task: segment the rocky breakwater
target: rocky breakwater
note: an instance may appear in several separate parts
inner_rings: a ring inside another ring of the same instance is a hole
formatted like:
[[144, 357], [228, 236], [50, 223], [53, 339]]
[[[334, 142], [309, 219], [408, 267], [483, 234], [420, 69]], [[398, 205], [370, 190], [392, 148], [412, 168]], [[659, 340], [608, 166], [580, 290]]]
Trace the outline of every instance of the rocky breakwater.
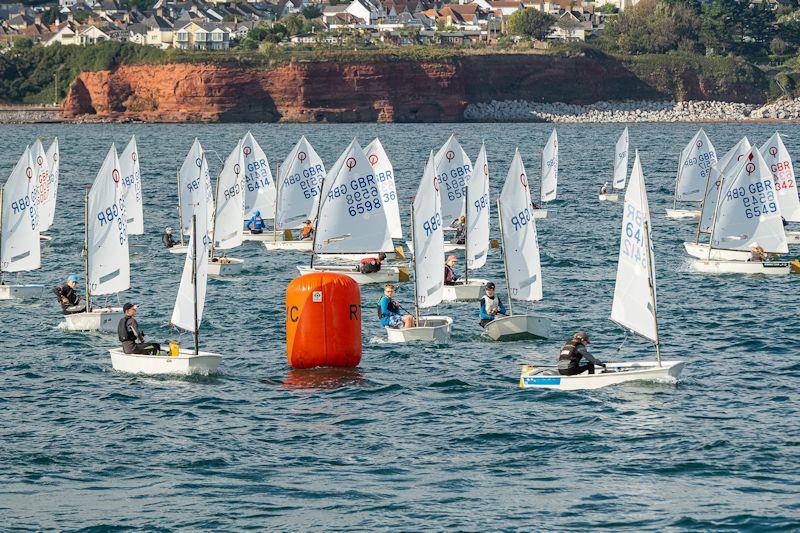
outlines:
[[760, 119], [800, 119], [800, 99], [795, 100], [785, 100], [762, 106], [743, 103], [712, 101], [687, 101], [683, 102], [665, 101], [603, 101], [587, 105], [578, 105], [559, 102], [551, 103], [543, 103], [518, 100], [506, 101], [492, 101], [487, 103], [471, 104], [465, 109], [464, 116], [466, 120], [490, 122], [510, 122], [514, 121], [580, 123], [686, 122], [719, 121], [730, 121]]
[[20, 124], [43, 123], [52, 123], [61, 122], [63, 119], [62, 107], [55, 105], [51, 106], [35, 105], [0, 105], [0, 124]]

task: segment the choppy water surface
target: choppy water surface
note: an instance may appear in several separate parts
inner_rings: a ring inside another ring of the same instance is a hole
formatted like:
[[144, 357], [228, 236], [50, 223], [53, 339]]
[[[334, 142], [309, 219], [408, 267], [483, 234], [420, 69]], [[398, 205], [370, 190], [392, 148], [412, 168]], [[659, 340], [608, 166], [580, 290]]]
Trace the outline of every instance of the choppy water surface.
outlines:
[[[557, 216], [539, 223], [546, 300], [536, 308], [554, 319], [559, 336], [549, 342], [493, 344], [480, 339], [476, 304], [455, 304], [440, 308], [456, 318], [452, 344], [442, 348], [386, 345], [372, 309], [381, 289], [365, 289], [364, 357], [353, 372], [290, 371], [284, 354], [284, 289], [307, 256], [267, 252], [250, 242], [234, 254], [247, 260], [243, 277], [231, 282], [211, 281], [202, 334], [204, 347], [226, 354], [219, 376], [157, 380], [114, 373], [106, 350], [116, 338], [59, 331], [60, 310], [49, 293], [32, 305], [0, 302], [0, 511], [4, 528], [22, 528], [311, 529], [563, 529], [580, 527], [790, 529], [800, 528], [800, 410], [798, 406], [798, 280], [702, 276], [686, 272], [681, 242], [693, 234], [690, 224], [664, 219], [674, 183], [677, 157], [696, 125], [630, 125], [631, 147], [640, 149], [652, 209], [664, 356], [689, 362], [678, 385], [640, 384], [576, 393], [519, 390], [518, 377], [522, 361], [553, 361], [563, 337], [580, 327], [592, 333], [592, 350], [603, 359], [653, 356], [650, 345], [630, 337], [619, 354], [624, 334], [608, 320], [617, 260], [621, 204], [599, 204], [595, 189], [611, 175], [612, 147], [621, 127], [613, 125], [559, 125], [561, 164]], [[364, 144], [378, 134], [395, 165], [405, 217], [428, 153], [456, 130], [474, 160], [482, 139], [488, 146], [493, 195], [499, 192], [516, 145], [520, 147], [530, 176], [536, 175], [550, 125], [69, 125], [0, 127], [0, 171], [5, 179], [22, 150], [37, 135], [59, 137], [62, 149], [61, 184], [53, 241], [43, 251], [44, 268], [22, 278], [54, 286], [70, 273], [82, 274], [83, 187], [91, 182], [112, 140], [121, 150], [133, 132], [138, 136], [145, 195], [146, 236], [131, 238], [149, 250], [133, 257], [132, 288], [124, 298], [141, 302], [140, 320], [151, 341], [164, 339], [183, 260], [160, 249], [162, 227], [176, 224], [175, 173], [194, 137], [223, 157], [250, 127], [273, 163], [284, 157], [300, 134], [306, 134], [329, 166], [354, 135]], [[760, 144], [776, 129], [771, 124], [713, 124], [704, 126], [720, 153], [745, 134]], [[800, 155], [800, 126], [779, 125], [791, 154]], [[496, 252], [480, 275], [501, 281], [502, 261]], [[397, 296], [410, 305], [413, 290], [407, 285]], [[212, 154], [208, 158], [215, 173], [222, 166]]]

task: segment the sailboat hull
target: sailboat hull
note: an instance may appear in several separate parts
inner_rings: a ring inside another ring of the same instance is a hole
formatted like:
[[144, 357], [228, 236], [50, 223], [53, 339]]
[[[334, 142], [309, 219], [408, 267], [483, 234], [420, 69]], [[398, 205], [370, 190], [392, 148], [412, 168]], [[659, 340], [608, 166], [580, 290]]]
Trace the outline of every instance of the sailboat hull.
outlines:
[[548, 210], [546, 209], [533, 209], [532, 212], [532, 218], [535, 219], [546, 219], [548, 216]]
[[420, 318], [417, 326], [412, 328], [405, 328], [399, 329], [386, 327], [388, 341], [392, 343], [425, 342], [436, 344], [446, 344], [450, 342], [452, 323], [452, 318], [444, 316], [427, 316]]
[[180, 349], [179, 356], [159, 355], [126, 354], [119, 348], [109, 350], [114, 370], [121, 372], [150, 375], [174, 375], [207, 374], [216, 371], [222, 360], [220, 355], [208, 352], [200, 352], [196, 356], [192, 350]]
[[114, 308], [110, 307], [101, 309], [96, 308], [90, 312], [87, 312], [65, 315], [66, 329], [70, 331], [91, 331], [116, 332], [119, 322], [123, 316], [123, 312], [121, 308]]
[[703, 259], [735, 261], [748, 261], [751, 257], [751, 253], [748, 251], [733, 250], [711, 249], [711, 253], [709, 257], [709, 243], [704, 243], [684, 242], [685, 249], [689, 256], [698, 259]]
[[788, 275], [790, 272], [790, 263], [786, 262], [768, 261], [769, 262], [747, 261], [713, 260], [698, 259], [691, 261], [691, 268], [697, 272], [712, 274], [749, 274], [754, 275], [758, 274], [763, 275]]
[[284, 240], [284, 236], [282, 232], [276, 233], [270, 232], [266, 232], [259, 234], [251, 234], [246, 231], [243, 235], [243, 241], [268, 242], [278, 242]]
[[4, 285], [0, 285], [0, 300], [16, 300], [31, 299], [39, 297], [42, 293], [43, 289], [43, 285], [32, 284], [16, 285]]
[[188, 251], [188, 245], [182, 245], [178, 244], [168, 249], [170, 253], [175, 254], [186, 254]]
[[667, 218], [674, 219], [700, 219], [700, 210], [676, 209], [666, 209], [666, 214]]
[[[611, 363], [606, 365], [606, 372], [591, 374], [586, 373], [573, 376], [560, 376], [556, 366], [524, 365], [520, 378], [520, 387], [528, 389], [587, 390], [636, 381], [659, 381], [675, 383], [680, 375], [685, 364], [683, 361], [663, 361], [660, 367], [656, 361], [643, 361], [639, 362]], [[599, 367], [598, 372], [603, 369]]]
[[482, 279], [470, 279], [467, 284], [451, 285], [444, 285], [442, 299], [445, 301], [475, 301], [480, 300], [484, 292], [484, 288], [488, 280]]
[[492, 340], [499, 341], [510, 341], [540, 339], [545, 339], [550, 336], [552, 329], [552, 322], [549, 318], [532, 315], [518, 314], [520, 315], [504, 316], [496, 318], [485, 326], [485, 332]]
[[383, 283], [405, 282], [410, 280], [407, 267], [396, 267], [386, 266], [382, 267], [380, 271], [367, 274], [362, 273], [356, 270], [354, 266], [345, 266], [327, 265], [323, 267], [311, 268], [304, 266], [297, 267], [301, 275], [317, 272], [325, 272], [345, 275], [352, 278], [360, 285]]
[[787, 244], [791, 245], [795, 245], [800, 244], [800, 231], [786, 231]]
[[208, 276], [213, 277], [229, 277], [239, 275], [242, 271], [244, 260], [236, 258], [222, 258], [215, 260], [210, 260], [208, 263]]
[[264, 241], [263, 243], [266, 250], [271, 251], [285, 251], [308, 252], [312, 251], [313, 242], [310, 240], [293, 240], [289, 241]]
[[[448, 241], [444, 241], [444, 253], [449, 253], [455, 251], [461, 251], [465, 250], [466, 246], [465, 244], [458, 244]], [[414, 249], [414, 245], [413, 241], [406, 241], [406, 245], [411, 253], [413, 254]]]
[[618, 202], [619, 198], [619, 195], [615, 193], [611, 194], [600, 194], [598, 195], [599, 201], [603, 201]]

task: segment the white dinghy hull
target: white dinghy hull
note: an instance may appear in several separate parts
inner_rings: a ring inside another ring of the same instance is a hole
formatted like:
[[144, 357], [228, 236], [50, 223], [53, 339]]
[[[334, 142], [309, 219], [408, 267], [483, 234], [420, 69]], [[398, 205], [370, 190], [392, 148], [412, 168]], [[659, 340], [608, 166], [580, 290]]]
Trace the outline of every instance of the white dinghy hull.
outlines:
[[282, 240], [284, 241], [263, 241], [263, 244], [266, 250], [271, 251], [285, 251], [306, 252], [310, 253], [312, 251], [313, 241], [309, 240], [294, 240], [288, 241]]
[[[444, 253], [450, 253], [456, 251], [464, 251], [467, 245], [463, 244], [458, 244], [446, 241], [444, 243]], [[411, 253], [413, 254], [414, 250], [414, 245], [413, 241], [406, 241], [406, 245]]]
[[209, 259], [208, 266], [208, 276], [215, 277], [229, 277], [239, 275], [242, 271], [244, 260], [235, 258], [224, 258], [225, 263], [220, 260], [213, 261]]
[[535, 219], [544, 219], [548, 218], [548, 210], [546, 209], [533, 209], [532, 212], [532, 218]]
[[697, 272], [712, 274], [782, 275], [788, 275], [790, 272], [790, 262], [767, 261], [769, 262], [750, 261], [713, 260], [697, 259], [690, 263], [692, 269]]
[[509, 341], [539, 339], [545, 339], [550, 336], [552, 329], [552, 322], [549, 318], [532, 315], [518, 314], [520, 315], [504, 316], [496, 318], [485, 326], [485, 332], [492, 340], [499, 341]]
[[481, 279], [470, 279], [467, 284], [448, 285], [444, 285], [442, 297], [443, 301], [478, 301], [484, 293], [484, 289], [489, 280]]
[[688, 220], [695, 219], [695, 220], [700, 218], [700, 210], [680, 209], [666, 209], [666, 214], [667, 218], [672, 219], [690, 219]]
[[715, 260], [738, 261], [748, 261], [751, 257], [751, 252], [738, 250], [712, 249], [709, 257], [709, 243], [704, 243], [684, 242], [685, 249], [688, 255], [694, 258], [703, 260], [708, 259]]
[[452, 318], [444, 316], [426, 316], [420, 318], [417, 326], [412, 328], [405, 328], [399, 329], [386, 327], [388, 342], [393, 343], [424, 342], [436, 344], [446, 344], [450, 342], [452, 323]]
[[[612, 385], [637, 381], [654, 381], [675, 382], [680, 375], [685, 364], [683, 361], [663, 361], [660, 367], [656, 361], [644, 361], [640, 362], [608, 363], [605, 372], [593, 374], [585, 373], [573, 376], [560, 376], [556, 366], [544, 366], [524, 365], [520, 378], [520, 387], [524, 388], [539, 389], [577, 390], [596, 389]], [[602, 366], [595, 371], [602, 372]]]
[[615, 193], [616, 194], [600, 194], [598, 195], [599, 201], [603, 201], [618, 202], [619, 198], [619, 195]]
[[297, 267], [302, 276], [303, 275], [317, 272], [323, 272], [341, 274], [348, 276], [355, 280], [359, 285], [363, 285], [381, 283], [389, 283], [409, 281], [408, 271], [404, 268], [387, 266], [382, 267], [380, 271], [367, 274], [362, 273], [356, 270], [354, 266], [342, 266], [328, 265], [324, 267], [312, 268], [304, 266]]
[[66, 329], [70, 331], [93, 331], [116, 332], [119, 322], [123, 316], [123, 312], [121, 308], [95, 308], [90, 312], [85, 312], [65, 315]]
[[114, 370], [121, 372], [150, 375], [171, 375], [207, 374], [216, 371], [222, 359], [221, 355], [202, 351], [196, 356], [193, 350], [179, 349], [179, 356], [159, 355], [125, 354], [120, 347], [109, 350]]
[[182, 245], [178, 244], [168, 249], [170, 253], [175, 254], [186, 254], [188, 251], [188, 245]]
[[279, 242], [284, 241], [284, 236], [282, 232], [277, 233], [271, 232], [264, 232], [260, 234], [253, 234], [246, 232], [243, 235], [243, 241], [268, 242]]
[[800, 231], [786, 231], [787, 244], [791, 245], [795, 245], [800, 244]]
[[31, 299], [39, 297], [42, 293], [43, 289], [43, 285], [32, 284], [16, 285], [0, 285], [0, 300], [14, 300]]

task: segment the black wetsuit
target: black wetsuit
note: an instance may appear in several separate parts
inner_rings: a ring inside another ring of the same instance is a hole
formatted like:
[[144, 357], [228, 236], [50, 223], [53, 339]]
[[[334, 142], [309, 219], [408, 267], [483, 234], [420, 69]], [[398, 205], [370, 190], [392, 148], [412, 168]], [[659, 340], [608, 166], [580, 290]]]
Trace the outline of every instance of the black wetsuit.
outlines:
[[[62, 308], [63, 315], [66, 315], [84, 312], [86, 307], [84, 303], [80, 303], [80, 298], [74, 289], [70, 285], [65, 285], [56, 291], [59, 297], [59, 302]], [[63, 299], [66, 298], [66, 303]]]
[[144, 336], [138, 326], [138, 324], [133, 317], [125, 316], [120, 320], [118, 327], [118, 337], [121, 342], [124, 353], [129, 354], [136, 354], [159, 355], [161, 346], [157, 343], [144, 343]]
[[[573, 375], [580, 374], [588, 370], [589, 374], [595, 374], [595, 364], [601, 365], [601, 362], [592, 356], [583, 344], [575, 341], [568, 341], [561, 350], [558, 362], [558, 370], [561, 375]], [[581, 364], [581, 359], [586, 359], [589, 363]]]
[[163, 233], [162, 238], [162, 242], [165, 248], [170, 248], [174, 247], [177, 243], [174, 238], [172, 234]]

